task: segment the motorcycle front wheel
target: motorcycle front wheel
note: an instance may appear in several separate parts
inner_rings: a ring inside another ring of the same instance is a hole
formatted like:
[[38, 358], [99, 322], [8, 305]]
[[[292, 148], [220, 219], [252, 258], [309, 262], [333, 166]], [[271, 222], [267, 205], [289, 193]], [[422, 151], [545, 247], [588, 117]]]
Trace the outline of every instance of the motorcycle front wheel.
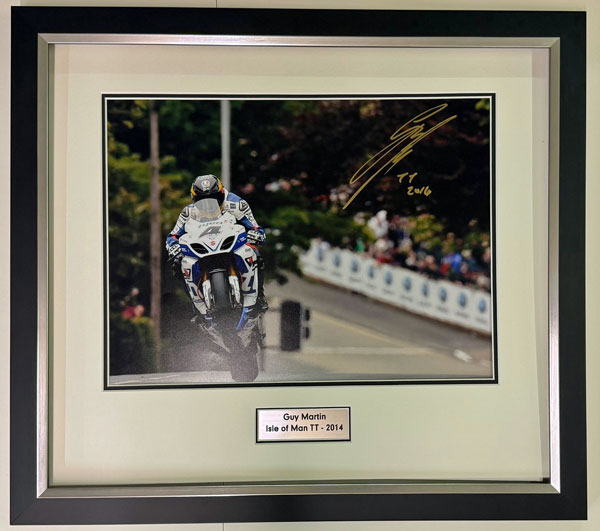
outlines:
[[216, 271], [210, 275], [210, 281], [212, 289], [212, 293], [214, 304], [214, 311], [220, 312], [218, 311], [230, 310], [232, 307], [228, 281], [226, 272], [222, 271]]

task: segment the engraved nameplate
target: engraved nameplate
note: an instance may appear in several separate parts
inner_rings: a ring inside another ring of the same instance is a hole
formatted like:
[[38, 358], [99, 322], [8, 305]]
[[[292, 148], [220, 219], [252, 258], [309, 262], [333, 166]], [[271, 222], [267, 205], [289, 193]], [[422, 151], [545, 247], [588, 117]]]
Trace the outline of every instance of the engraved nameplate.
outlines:
[[351, 434], [350, 427], [350, 407], [325, 407], [321, 408], [290, 408], [286, 409], [260, 408], [256, 410], [256, 442], [295, 442], [304, 441], [308, 442], [325, 441], [350, 441]]

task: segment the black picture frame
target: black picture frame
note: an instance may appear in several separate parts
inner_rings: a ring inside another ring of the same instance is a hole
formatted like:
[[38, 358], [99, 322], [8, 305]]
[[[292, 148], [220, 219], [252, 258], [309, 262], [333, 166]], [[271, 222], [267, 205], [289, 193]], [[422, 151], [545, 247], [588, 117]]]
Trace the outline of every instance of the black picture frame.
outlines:
[[[11, 200], [11, 302], [10, 511], [12, 524], [81, 524], [381, 520], [520, 520], [585, 519], [587, 514], [585, 369], [585, 261], [585, 128], [586, 16], [584, 12], [419, 11], [252, 10], [224, 9], [12, 7]], [[36, 218], [38, 157], [38, 39], [41, 34], [108, 34], [394, 37], [554, 38], [560, 41], [560, 78], [558, 215], [557, 298], [559, 415], [560, 487], [549, 492], [479, 492], [476, 487], [470, 491], [383, 493], [347, 493], [295, 492], [224, 496], [169, 496], [156, 491], [152, 497], [82, 493], [53, 497], [53, 487], [41, 488], [38, 479], [38, 407], [46, 397], [38, 397], [38, 308], [39, 303], [38, 252], [42, 235]]]

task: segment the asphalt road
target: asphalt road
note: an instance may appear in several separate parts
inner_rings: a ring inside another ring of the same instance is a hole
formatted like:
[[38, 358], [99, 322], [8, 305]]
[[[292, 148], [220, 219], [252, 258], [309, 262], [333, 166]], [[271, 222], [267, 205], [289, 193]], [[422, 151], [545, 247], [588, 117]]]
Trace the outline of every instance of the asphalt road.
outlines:
[[[266, 316], [267, 347], [259, 359], [260, 374], [256, 382], [268, 382], [386, 380], [412, 380], [488, 378], [492, 376], [493, 366], [490, 340], [459, 328], [420, 317], [350, 292], [292, 276], [286, 285], [269, 284], [265, 289], [271, 309]], [[182, 347], [170, 355], [164, 363], [164, 373], [112, 376], [109, 384], [117, 386], [232, 383], [225, 358], [214, 351], [203, 349], [199, 343], [203, 339], [190, 324], [190, 334], [182, 342]], [[303, 343], [302, 350], [297, 352], [283, 352], [279, 350], [279, 315], [277, 308], [283, 299], [297, 300], [311, 309], [310, 338]]]

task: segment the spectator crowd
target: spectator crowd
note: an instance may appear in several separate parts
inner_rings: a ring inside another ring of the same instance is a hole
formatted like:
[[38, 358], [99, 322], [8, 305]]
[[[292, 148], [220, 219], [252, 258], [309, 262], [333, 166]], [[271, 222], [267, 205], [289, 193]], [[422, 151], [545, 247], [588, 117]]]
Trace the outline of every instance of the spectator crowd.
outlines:
[[490, 291], [491, 250], [489, 232], [479, 230], [475, 219], [470, 222], [468, 234], [462, 239], [452, 232], [445, 232], [442, 225], [438, 223], [432, 215], [424, 214], [412, 218], [395, 215], [390, 218], [385, 210], [381, 210], [376, 215], [365, 221], [368, 228], [373, 237], [373, 242], [368, 242], [361, 239], [347, 246], [356, 252], [365, 253], [380, 263], [400, 266], [425, 275], [434, 279], [444, 279], [484, 290]]

